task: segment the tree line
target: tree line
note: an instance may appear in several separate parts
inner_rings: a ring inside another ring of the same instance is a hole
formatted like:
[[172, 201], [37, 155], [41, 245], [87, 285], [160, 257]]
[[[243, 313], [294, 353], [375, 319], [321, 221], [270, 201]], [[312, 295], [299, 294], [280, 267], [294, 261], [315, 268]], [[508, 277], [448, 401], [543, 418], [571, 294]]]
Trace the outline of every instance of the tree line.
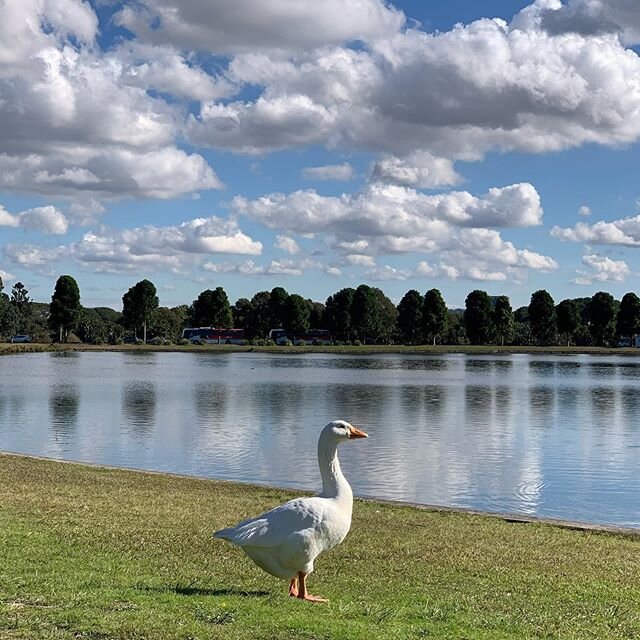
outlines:
[[605, 291], [590, 297], [563, 300], [557, 304], [545, 289], [532, 294], [529, 305], [513, 310], [508, 296], [490, 296], [483, 290], [470, 291], [463, 309], [448, 309], [440, 291], [434, 288], [422, 293], [414, 289], [407, 291], [396, 306], [380, 289], [363, 284], [355, 288], [342, 288], [322, 303], [288, 292], [282, 287], [257, 292], [252, 298], [240, 298], [232, 305], [223, 287], [203, 290], [192, 303], [170, 308], [160, 306], [155, 285], [147, 279], [139, 281], [124, 293], [122, 313], [107, 307], [86, 308], [81, 305], [79, 288], [73, 276], [63, 275], [58, 278], [49, 304], [32, 301], [23, 283], [17, 281], [7, 295], [0, 277], [0, 339], [7, 339], [18, 333], [30, 334], [35, 341], [67, 341], [71, 335], [86, 343], [120, 342], [128, 335], [145, 342], [167, 343], [180, 341], [183, 327], [243, 328], [247, 339], [256, 344], [265, 343], [269, 330], [280, 327], [293, 336], [314, 329], [328, 329], [337, 344], [351, 344], [542, 345], [614, 346], [623, 338], [633, 338], [640, 333], [640, 298], [630, 291], [619, 302]]

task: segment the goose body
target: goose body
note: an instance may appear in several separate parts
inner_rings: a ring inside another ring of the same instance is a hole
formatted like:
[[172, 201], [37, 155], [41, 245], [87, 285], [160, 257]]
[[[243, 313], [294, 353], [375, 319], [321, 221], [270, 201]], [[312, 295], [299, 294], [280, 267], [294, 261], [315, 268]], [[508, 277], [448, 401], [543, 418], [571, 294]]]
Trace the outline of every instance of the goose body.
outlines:
[[277, 577], [290, 580], [290, 594], [306, 600], [319, 601], [324, 599], [311, 596], [306, 592], [306, 576], [313, 571], [315, 558], [321, 553], [334, 547], [344, 539], [351, 526], [353, 495], [349, 484], [342, 473], [337, 455], [337, 448], [340, 443], [351, 439], [368, 437], [366, 433], [343, 421], [330, 422], [322, 431], [318, 443], [318, 461], [323, 483], [323, 491], [319, 496], [294, 499], [256, 517], [245, 520], [235, 526], [215, 532], [214, 537], [225, 539], [242, 548], [249, 557], [262, 569]]

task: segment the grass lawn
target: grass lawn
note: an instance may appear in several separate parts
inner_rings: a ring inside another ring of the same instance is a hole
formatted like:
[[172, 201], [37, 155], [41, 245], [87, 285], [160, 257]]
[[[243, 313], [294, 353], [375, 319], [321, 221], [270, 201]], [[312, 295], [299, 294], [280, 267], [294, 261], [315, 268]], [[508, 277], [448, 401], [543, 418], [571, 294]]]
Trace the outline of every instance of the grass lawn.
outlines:
[[615, 639], [640, 637], [640, 537], [568, 530], [543, 524], [511, 523], [491, 517], [426, 511], [414, 508], [356, 501], [352, 531], [339, 547], [319, 558], [309, 582], [311, 592], [331, 598], [329, 605], [314, 605], [287, 597], [287, 585], [259, 570], [240, 550], [210, 536], [213, 530], [275, 505], [292, 495], [280, 490], [170, 476], [105, 469], [0, 455], [0, 639], [237, 639], [363, 639], [443, 638], [472, 640], [514, 638]]

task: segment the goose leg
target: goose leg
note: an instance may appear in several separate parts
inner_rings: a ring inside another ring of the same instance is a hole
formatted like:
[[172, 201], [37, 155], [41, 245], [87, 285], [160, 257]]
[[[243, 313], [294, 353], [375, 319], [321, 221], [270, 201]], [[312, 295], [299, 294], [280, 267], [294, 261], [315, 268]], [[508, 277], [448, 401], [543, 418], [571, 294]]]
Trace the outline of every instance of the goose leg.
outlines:
[[289, 595], [293, 597], [298, 597], [297, 578], [293, 578], [290, 582], [289, 591]]
[[324, 598], [317, 596], [310, 595], [307, 591], [306, 586], [306, 574], [303, 572], [299, 572], [298, 575], [299, 588], [297, 598], [312, 602], [325, 603], [329, 601]]

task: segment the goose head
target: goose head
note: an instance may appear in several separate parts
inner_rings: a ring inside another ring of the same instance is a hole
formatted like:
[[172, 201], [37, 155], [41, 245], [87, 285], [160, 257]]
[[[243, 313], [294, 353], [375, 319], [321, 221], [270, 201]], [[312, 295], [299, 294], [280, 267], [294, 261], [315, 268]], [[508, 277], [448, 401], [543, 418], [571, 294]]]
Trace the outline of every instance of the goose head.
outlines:
[[368, 434], [347, 422], [342, 420], [336, 420], [327, 424], [323, 430], [323, 434], [334, 440], [338, 443], [347, 440], [363, 438], [367, 438]]

